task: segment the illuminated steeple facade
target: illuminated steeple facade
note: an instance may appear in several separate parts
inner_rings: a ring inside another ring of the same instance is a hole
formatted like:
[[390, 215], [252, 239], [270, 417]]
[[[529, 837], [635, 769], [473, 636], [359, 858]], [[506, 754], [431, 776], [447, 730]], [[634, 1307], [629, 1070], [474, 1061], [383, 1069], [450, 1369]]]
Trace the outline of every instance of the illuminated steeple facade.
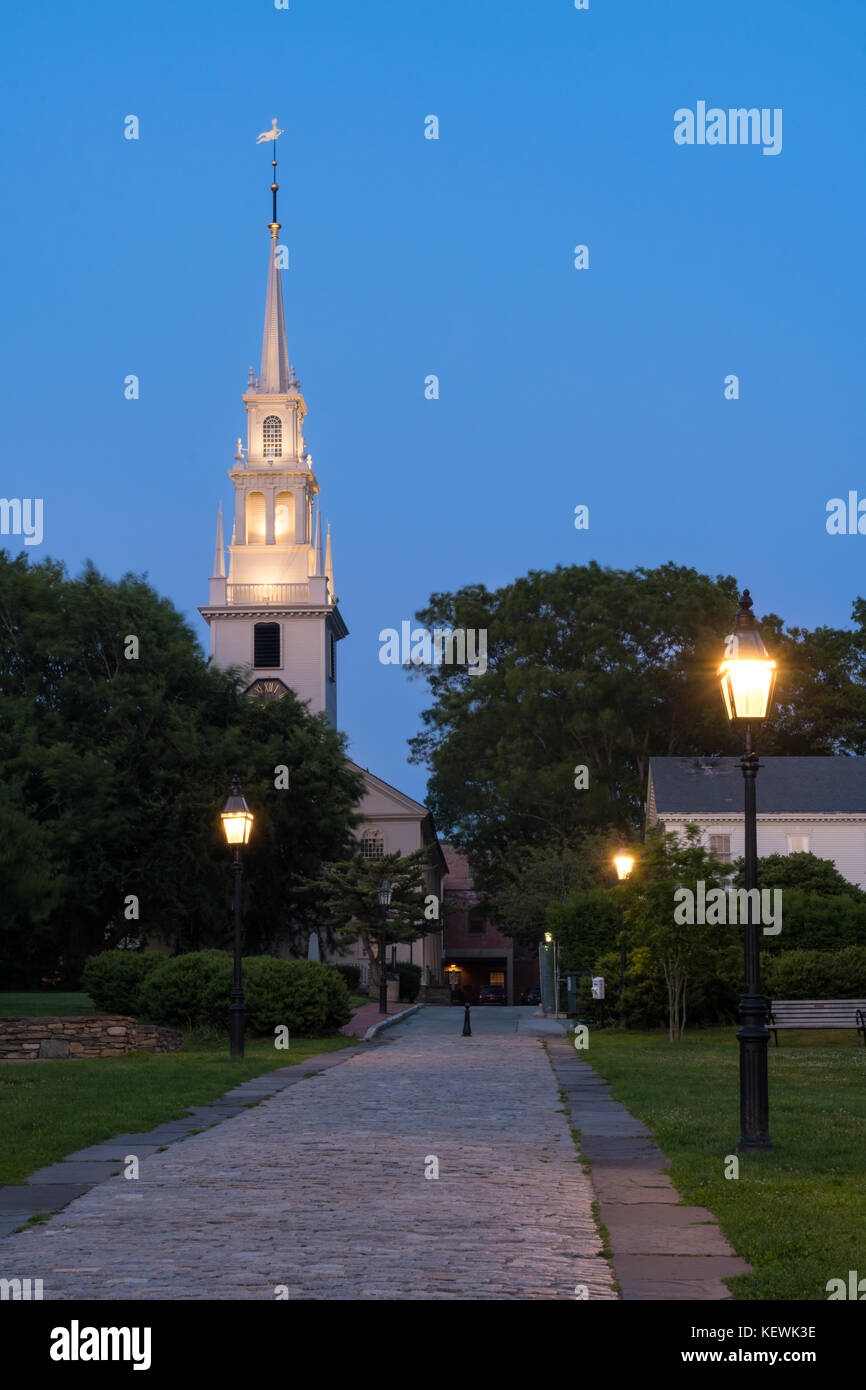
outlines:
[[281, 273], [286, 249], [280, 246], [276, 206], [276, 161], [274, 157], [273, 218], [269, 226], [269, 254], [261, 371], [257, 379], [252, 371], [243, 399], [247, 414], [247, 449], [238, 441], [234, 467], [228, 471], [235, 490], [235, 514], [227, 577], [224, 567], [221, 511], [218, 520], [216, 552], [208, 605], [199, 609], [209, 626], [211, 659], [221, 668], [237, 666], [249, 671], [247, 691], [251, 698], [277, 698], [290, 688], [316, 712], [324, 711], [335, 726], [337, 721], [337, 642], [348, 634], [334, 596], [330, 533], [327, 542], [327, 563], [323, 558], [320, 514], [317, 503], [319, 487], [302, 432], [307, 408], [294, 369], [288, 361]]

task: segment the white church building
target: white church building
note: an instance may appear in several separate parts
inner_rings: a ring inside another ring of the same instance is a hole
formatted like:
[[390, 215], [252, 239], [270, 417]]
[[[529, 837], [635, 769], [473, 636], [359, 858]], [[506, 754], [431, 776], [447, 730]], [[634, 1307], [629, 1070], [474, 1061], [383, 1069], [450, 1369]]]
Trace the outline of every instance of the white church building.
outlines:
[[[250, 698], [277, 699], [292, 689], [313, 713], [322, 712], [337, 727], [338, 643], [349, 634], [335, 594], [330, 530], [324, 548], [318, 504], [319, 486], [302, 431], [307, 407], [287, 351], [276, 199], [277, 185], [274, 181], [261, 372], [257, 380], [252, 371], [243, 399], [247, 417], [247, 447], [239, 439], [233, 467], [229, 471], [236, 499], [227, 573], [220, 504], [208, 604], [199, 609], [210, 630], [210, 657], [219, 668], [240, 667], [250, 673], [246, 693]], [[356, 768], [364, 780], [364, 795], [358, 808], [364, 820], [357, 833], [365, 857], [376, 858], [398, 851], [404, 855], [428, 845], [430, 861], [424, 890], [442, 899], [442, 881], [448, 869], [429, 810], [364, 769]], [[396, 958], [422, 966], [422, 990], [442, 985], [442, 931], [430, 933], [411, 945], [398, 945]], [[327, 957], [360, 966], [363, 985], [368, 981], [368, 961], [359, 942], [343, 955]]]

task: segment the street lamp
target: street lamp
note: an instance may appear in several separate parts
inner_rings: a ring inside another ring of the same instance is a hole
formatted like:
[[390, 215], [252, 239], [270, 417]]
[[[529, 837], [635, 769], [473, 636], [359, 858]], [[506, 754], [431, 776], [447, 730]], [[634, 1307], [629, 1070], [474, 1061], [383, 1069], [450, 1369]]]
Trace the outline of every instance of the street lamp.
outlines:
[[539, 977], [541, 993], [541, 1006], [544, 1014], [557, 1013], [555, 956], [556, 952], [552, 931], [545, 931], [543, 942], [539, 947]]
[[236, 775], [232, 783], [231, 791], [221, 815], [226, 841], [233, 851], [234, 883], [234, 966], [233, 985], [230, 996], [230, 1057], [234, 1059], [244, 1058], [244, 992], [242, 986], [241, 947], [241, 914], [242, 870], [241, 847], [248, 845], [254, 818], [242, 794], [239, 779]]
[[380, 977], [380, 991], [379, 1010], [380, 1014], [387, 1014], [387, 984], [385, 959], [387, 922], [387, 909], [391, 902], [392, 888], [391, 882], [386, 878], [381, 881], [378, 891], [378, 900], [382, 910], [381, 942], [379, 953]]
[[760, 764], [753, 747], [753, 726], [760, 724], [767, 714], [775, 682], [776, 664], [769, 656], [752, 611], [753, 601], [748, 590], [742, 591], [732, 633], [728, 636], [719, 674], [724, 705], [730, 722], [743, 731], [745, 748], [740, 763], [745, 785], [745, 882], [747, 905], [745, 936], [745, 991], [739, 1002], [741, 1026], [737, 1034], [740, 1052], [740, 1117], [741, 1133], [737, 1149], [771, 1149], [769, 1134], [767, 1049], [770, 1035], [766, 1027], [767, 1006], [761, 990], [758, 925], [753, 904], [758, 885], [757, 866], [756, 779]]
[[[627, 1027], [624, 999], [626, 964], [625, 902], [621, 900], [620, 965], [620, 979], [619, 983], [620, 1005], [620, 1027], [624, 1029]], [[634, 864], [634, 858], [623, 849], [613, 860], [619, 880], [623, 882], [629, 878]]]

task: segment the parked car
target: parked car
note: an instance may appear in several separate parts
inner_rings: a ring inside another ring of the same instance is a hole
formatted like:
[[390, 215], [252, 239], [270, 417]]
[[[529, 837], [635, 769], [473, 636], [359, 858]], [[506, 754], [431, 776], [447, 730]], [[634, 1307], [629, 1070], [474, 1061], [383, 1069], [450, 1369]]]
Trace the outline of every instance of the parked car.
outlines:
[[480, 987], [478, 995], [478, 1004], [500, 1004], [504, 1005], [506, 1002], [506, 996], [504, 987], [496, 985], [488, 985]]
[[525, 990], [521, 996], [521, 1004], [526, 1005], [540, 1006], [541, 1002], [541, 992], [539, 987], [532, 987]]

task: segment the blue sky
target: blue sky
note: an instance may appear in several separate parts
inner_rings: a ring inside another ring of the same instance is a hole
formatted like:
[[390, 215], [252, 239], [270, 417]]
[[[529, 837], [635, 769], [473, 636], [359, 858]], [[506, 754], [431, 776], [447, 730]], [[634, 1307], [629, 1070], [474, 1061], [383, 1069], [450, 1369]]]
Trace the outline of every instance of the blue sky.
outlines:
[[[108, 575], [143, 571], [207, 635], [195, 608], [206, 601], [218, 499], [231, 514], [230, 468], [249, 365], [259, 363], [266, 269], [270, 149], [254, 139], [279, 116], [280, 216], [292, 266], [284, 275], [289, 345], [309, 407], [306, 433], [333, 533], [337, 590], [351, 636], [341, 644], [341, 719], [358, 762], [423, 800], [425, 771], [406, 766], [406, 739], [417, 731], [426, 688], [378, 661], [378, 631], [411, 617], [432, 592], [480, 581], [494, 588], [529, 570], [593, 559], [619, 568], [673, 561], [735, 576], [753, 589], [757, 609], [802, 625], [847, 624], [852, 599], [865, 591], [866, 536], [827, 536], [826, 501], [866, 487], [862, 455], [865, 8], [851, 0], [634, 3], [592, 0], [584, 13], [569, 0], [442, 0], [437, 4], [295, 0], [285, 12], [267, 1], [125, 7], [94, 1], [83, 7], [19, 7], [4, 20], [2, 254], [6, 331], [0, 344], [5, 453], [1, 495], [44, 497], [46, 553], [78, 570], [87, 556]], [[673, 112], [697, 104], [783, 109], [783, 150], [775, 158], [752, 146], [676, 146]], [[575, 244], [589, 245], [590, 270], [573, 269]], [[126, 374], [141, 377], [141, 399], [124, 400]], [[573, 529], [576, 504], [590, 506], [589, 531]], [[140, 140], [122, 138], [126, 115], [139, 116]], [[424, 378], [439, 375], [440, 400], [424, 400]], [[740, 376], [740, 400], [724, 400], [727, 374]], [[424, 139], [426, 115], [439, 117], [440, 140]]]

